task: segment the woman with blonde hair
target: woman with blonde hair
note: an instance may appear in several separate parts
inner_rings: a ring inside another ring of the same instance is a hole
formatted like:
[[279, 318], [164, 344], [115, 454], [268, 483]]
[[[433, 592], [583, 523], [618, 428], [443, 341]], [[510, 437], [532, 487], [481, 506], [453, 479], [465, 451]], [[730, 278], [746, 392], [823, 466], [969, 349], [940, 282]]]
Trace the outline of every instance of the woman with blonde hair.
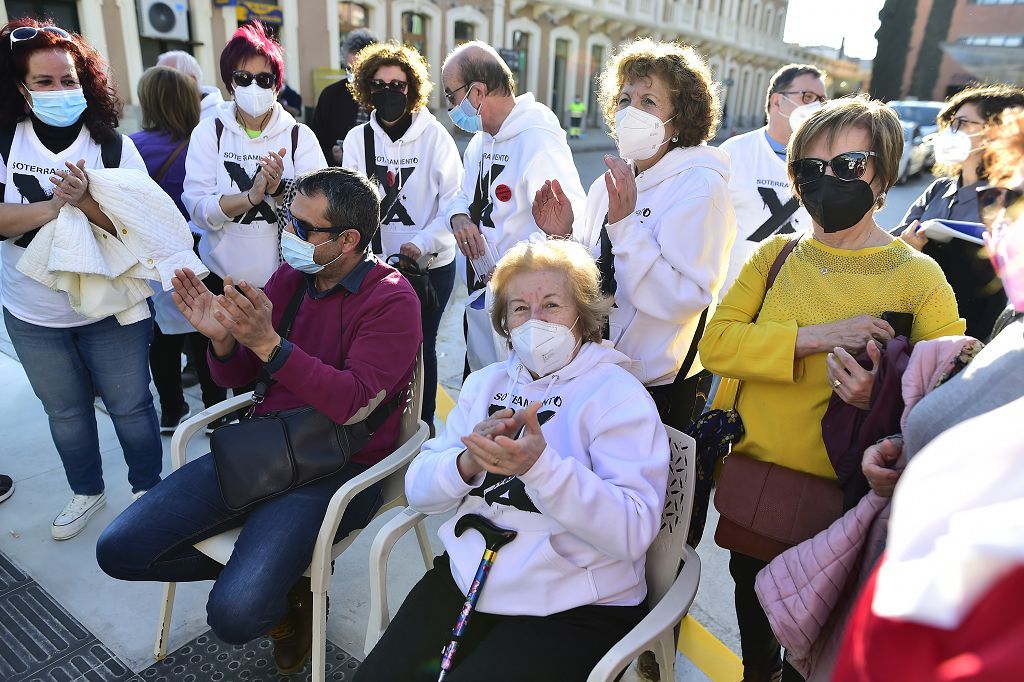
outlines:
[[[432, 87], [425, 59], [413, 48], [391, 42], [372, 44], [359, 52], [353, 65], [354, 78], [349, 87], [358, 103], [371, 111], [369, 121], [353, 128], [346, 137], [343, 149], [343, 165], [363, 173], [376, 183], [382, 196], [381, 228], [372, 245], [373, 252], [385, 260], [397, 254], [416, 262], [427, 274], [436, 299], [422, 310], [424, 385], [431, 389], [425, 392], [421, 416], [434, 433], [435, 390], [437, 379], [436, 338], [444, 310], [454, 285], [456, 244], [444, 211], [457, 193], [462, 182], [463, 168], [454, 139], [427, 108]], [[398, 267], [408, 269], [411, 263], [400, 260]]]
[[482, 545], [476, 533], [454, 534], [456, 520], [467, 514], [478, 514], [517, 534], [496, 559], [447, 680], [536, 681], [583, 680], [608, 649], [642, 619], [646, 611], [645, 554], [658, 532], [667, 483], [669, 446], [654, 403], [641, 384], [626, 369], [630, 360], [600, 339], [608, 306], [600, 292], [597, 266], [585, 248], [568, 240], [517, 243], [499, 262], [492, 278], [494, 330], [509, 340], [512, 349], [507, 362], [493, 364], [469, 376], [440, 436], [427, 442], [406, 475], [406, 493], [411, 507], [428, 514], [455, 513], [438, 531], [445, 551], [410, 593], [384, 635], [357, 672], [356, 680], [438, 680], [439, 653], [448, 640], [480, 561]]
[[[137, 85], [142, 116], [142, 130], [130, 136], [140, 153], [150, 175], [170, 197], [186, 220], [191, 219], [182, 201], [186, 157], [191, 133], [199, 122], [201, 110], [195, 81], [181, 72], [168, 67], [158, 66], [147, 70]], [[206, 341], [183, 317], [171, 299], [171, 293], [155, 287], [156, 292], [152, 298], [155, 322], [154, 335], [149, 352], [149, 364], [160, 401], [160, 433], [172, 433], [180, 422], [192, 414], [183, 394], [180, 362], [183, 349], [197, 370], [204, 404], [207, 408], [225, 399], [226, 392], [213, 381], [206, 360]], [[198, 245], [199, 236], [194, 234], [194, 240]]]
[[[737, 456], [784, 467], [811, 485], [817, 479], [834, 482], [837, 477], [823, 442], [821, 421], [833, 393], [846, 403], [868, 411], [882, 343], [897, 335], [891, 324], [880, 318], [886, 313], [910, 314], [909, 335], [911, 342], [963, 333], [965, 325], [958, 315], [955, 297], [937, 264], [878, 226], [874, 217], [897, 178], [903, 140], [902, 127], [895, 113], [879, 101], [858, 97], [829, 101], [795, 131], [788, 148], [789, 177], [797, 196], [812, 218], [812, 234], [778, 236], [765, 241], [749, 258], [712, 318], [699, 350], [710, 371], [743, 381], [736, 406], [746, 432], [734, 445], [725, 472]], [[735, 597], [746, 681], [775, 679], [783, 665], [779, 645], [754, 592], [754, 578], [767, 562], [722, 539], [724, 547], [731, 550], [730, 571], [736, 584]], [[799, 498], [766, 486], [761, 497], [774, 499], [778, 518], [809, 510], [793, 508]], [[875, 366], [864, 369], [854, 357], [866, 350]], [[803, 679], [787, 664], [781, 676], [785, 681]], [[715, 500], [729, 495], [723, 476]], [[767, 283], [772, 270], [777, 274], [772, 287]]]
[[533, 210], [538, 225], [551, 236], [569, 236], [588, 247], [600, 265], [602, 292], [614, 299], [606, 337], [633, 361], [630, 371], [648, 388], [665, 423], [684, 430], [704, 405], [711, 378], [696, 355], [696, 347], [725, 277], [737, 225], [728, 190], [729, 159], [726, 154], [706, 144], [716, 133], [720, 120], [720, 100], [707, 63], [693, 48], [674, 43], [640, 39], [622, 46], [608, 63], [600, 78], [600, 101], [622, 158], [605, 157], [609, 169], [589, 189], [583, 231], [572, 233], [573, 211], [556, 178], [537, 192]]

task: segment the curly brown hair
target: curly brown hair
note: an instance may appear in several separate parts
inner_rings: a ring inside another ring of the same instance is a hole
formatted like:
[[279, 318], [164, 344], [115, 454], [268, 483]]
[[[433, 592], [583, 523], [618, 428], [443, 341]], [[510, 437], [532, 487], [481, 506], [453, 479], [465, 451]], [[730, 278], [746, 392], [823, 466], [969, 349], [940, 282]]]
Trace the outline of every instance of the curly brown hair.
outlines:
[[988, 170], [988, 179], [992, 185], [1006, 186], [1024, 163], [1024, 108], [1012, 108], [1004, 111], [998, 120], [998, 124], [989, 128], [987, 132], [987, 145], [984, 157], [985, 164]]
[[414, 48], [391, 41], [369, 45], [357, 53], [352, 69], [355, 78], [347, 85], [354, 98], [359, 104], [369, 110], [373, 109], [369, 84], [377, 70], [384, 66], [396, 66], [402, 69], [408, 81], [407, 100], [407, 111], [413, 112], [427, 105], [433, 85], [430, 79], [429, 68], [423, 56]]
[[713, 138], [720, 124], [721, 108], [718, 90], [705, 59], [692, 47], [675, 42], [655, 41], [645, 37], [622, 45], [607, 64], [600, 77], [600, 102], [607, 124], [614, 134], [618, 97], [624, 85], [637, 79], [658, 76], [671, 92], [674, 115], [673, 123], [679, 140], [667, 143], [669, 148], [694, 146]]

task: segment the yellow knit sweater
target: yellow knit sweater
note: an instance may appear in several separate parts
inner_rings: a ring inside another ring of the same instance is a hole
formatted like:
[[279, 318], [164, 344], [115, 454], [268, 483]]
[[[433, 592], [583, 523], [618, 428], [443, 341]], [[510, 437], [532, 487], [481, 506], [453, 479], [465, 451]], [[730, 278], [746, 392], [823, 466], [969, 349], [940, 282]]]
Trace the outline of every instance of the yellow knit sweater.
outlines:
[[[737, 407], [747, 432], [734, 449], [738, 453], [823, 477], [836, 478], [822, 440], [820, 424], [832, 392], [827, 375], [826, 352], [794, 359], [798, 327], [839, 321], [862, 314], [877, 316], [886, 311], [911, 312], [914, 316], [911, 341], [964, 334], [966, 322], [958, 316], [957, 300], [937, 263], [897, 239], [885, 246], [852, 250], [834, 249], [806, 235], [785, 262], [772, 289], [765, 298], [766, 280], [770, 267], [791, 235], [767, 239], [749, 258], [710, 321], [699, 347], [702, 364], [714, 373], [743, 380]], [[750, 322], [761, 309], [756, 323]]]

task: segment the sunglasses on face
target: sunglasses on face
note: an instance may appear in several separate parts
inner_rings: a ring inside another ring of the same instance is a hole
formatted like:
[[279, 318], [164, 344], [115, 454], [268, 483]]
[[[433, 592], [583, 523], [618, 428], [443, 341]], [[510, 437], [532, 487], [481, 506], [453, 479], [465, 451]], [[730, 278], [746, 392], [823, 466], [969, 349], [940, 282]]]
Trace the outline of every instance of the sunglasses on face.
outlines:
[[371, 92], [381, 92], [387, 90], [389, 90], [401, 93], [406, 93], [409, 84], [405, 81], [395, 80], [388, 82], [378, 79], [371, 79], [368, 84]]
[[1011, 223], [1024, 215], [1024, 185], [1013, 189], [995, 186], [986, 187], [978, 189], [978, 199], [979, 215], [982, 223], [990, 229], [1003, 215]]
[[234, 84], [239, 87], [246, 87], [251, 84], [254, 80], [259, 87], [263, 89], [272, 89], [276, 84], [276, 78], [273, 73], [265, 72], [261, 72], [256, 74], [243, 70], [235, 70], [232, 74], [232, 79]]
[[31, 40], [37, 37], [43, 32], [51, 33], [65, 40], [71, 40], [71, 36], [67, 31], [55, 26], [44, 26], [39, 28], [33, 27], [20, 27], [13, 30], [9, 35], [10, 41], [12, 48], [17, 43]]
[[858, 151], [840, 154], [828, 161], [814, 158], [808, 158], [796, 159], [790, 163], [798, 184], [800, 184], [820, 178], [826, 174], [827, 168], [831, 167], [835, 176], [841, 180], [850, 181], [862, 178], [866, 170], [869, 157], [878, 157], [877, 153], [870, 151]]
[[805, 105], [818, 102], [823, 104], [828, 101], [826, 97], [811, 91], [780, 91], [778, 93], [786, 96], [793, 95], [798, 95], [801, 102]]
[[308, 241], [309, 233], [318, 232], [339, 235], [347, 230], [356, 228], [342, 227], [318, 227], [310, 225], [296, 217], [288, 210], [287, 217], [296, 235], [304, 241]]

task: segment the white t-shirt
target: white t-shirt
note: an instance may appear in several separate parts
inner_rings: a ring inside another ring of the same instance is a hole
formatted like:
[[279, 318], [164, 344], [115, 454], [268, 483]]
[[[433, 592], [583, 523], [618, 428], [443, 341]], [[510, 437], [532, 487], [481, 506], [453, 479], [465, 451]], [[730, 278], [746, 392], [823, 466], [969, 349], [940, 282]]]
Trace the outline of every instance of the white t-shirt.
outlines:
[[[101, 145], [93, 140], [85, 125], [70, 147], [57, 153], [50, 152], [39, 140], [29, 118], [17, 125], [9, 157], [6, 163], [0, 156], [0, 181], [5, 187], [3, 202], [10, 204], [22, 204], [49, 200], [53, 186], [49, 179], [58, 170], [66, 170], [65, 161], [75, 162], [84, 158], [86, 168], [103, 168]], [[86, 325], [98, 321], [81, 315], [72, 309], [67, 293], [55, 291], [21, 274], [16, 267], [26, 248], [15, 245], [20, 237], [2, 241], [2, 261], [3, 305], [16, 317], [29, 323], [52, 328], [66, 328]], [[122, 135], [122, 151], [119, 167], [137, 169], [147, 173], [145, 164], [131, 139]]]
[[731, 156], [729, 190], [737, 220], [737, 236], [731, 251], [728, 274], [721, 290], [723, 297], [735, 280], [748, 256], [756, 249], [760, 242], [776, 234], [800, 232], [811, 228], [811, 218], [791, 192], [785, 163], [772, 149], [765, 136], [765, 127], [726, 140], [720, 148]]

